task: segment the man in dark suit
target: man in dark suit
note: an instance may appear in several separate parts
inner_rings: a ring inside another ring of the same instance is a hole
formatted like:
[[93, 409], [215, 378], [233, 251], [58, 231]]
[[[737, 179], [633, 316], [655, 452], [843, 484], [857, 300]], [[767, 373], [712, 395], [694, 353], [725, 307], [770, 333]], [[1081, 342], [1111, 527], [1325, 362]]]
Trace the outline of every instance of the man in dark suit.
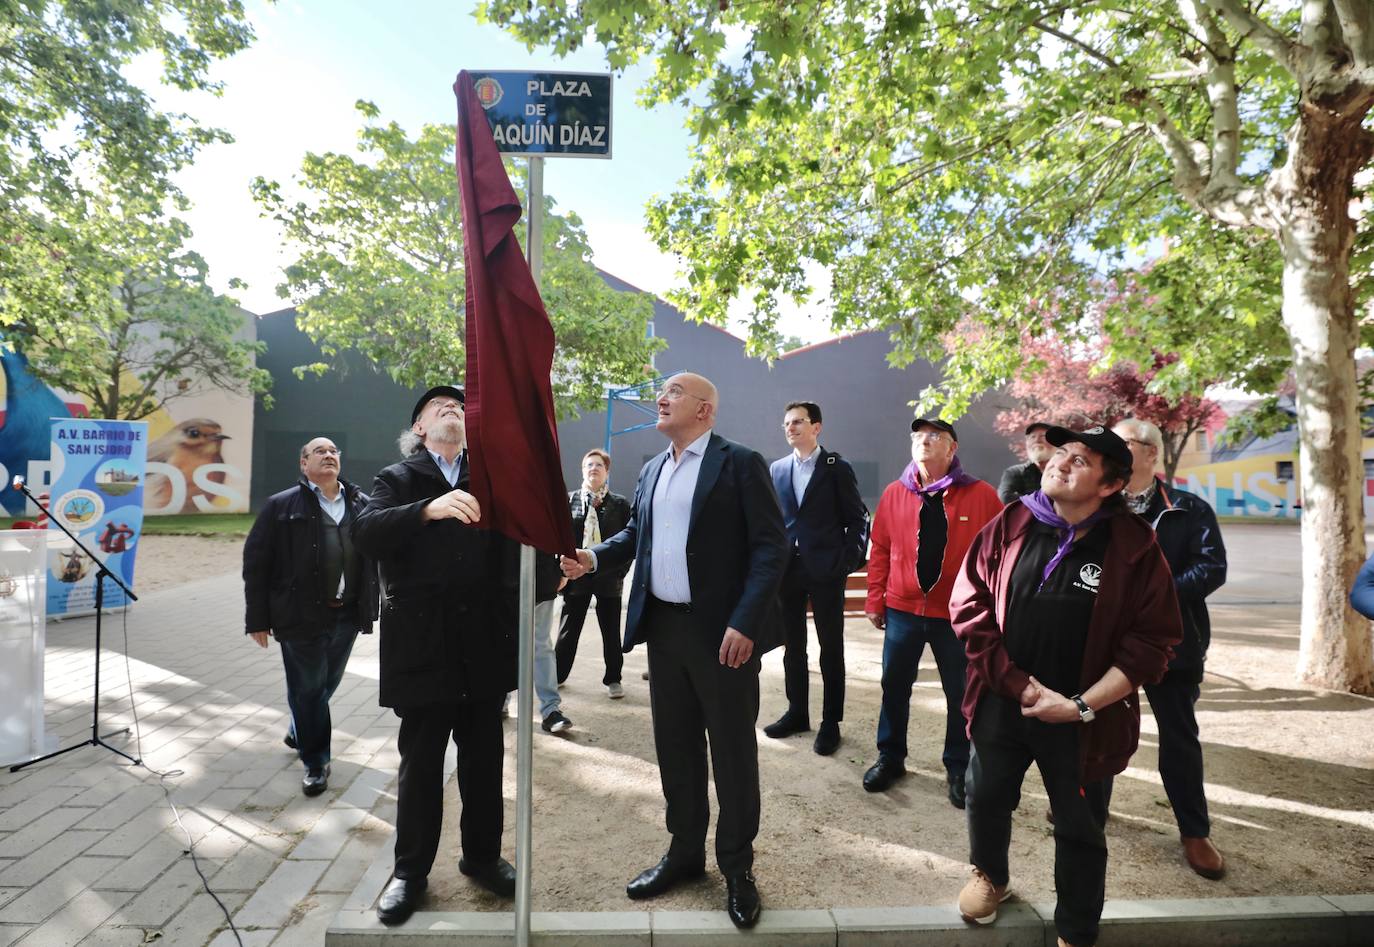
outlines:
[[370, 502], [354, 522], [353, 539], [358, 548], [379, 563], [382, 588], [379, 702], [400, 716], [394, 876], [378, 902], [378, 918], [389, 925], [404, 922], [421, 899], [437, 852], [442, 821], [443, 761], [450, 738], [458, 749], [457, 781], [462, 802], [460, 871], [500, 897], [514, 897], [515, 877], [512, 865], [501, 857], [502, 826], [503, 700], [516, 683], [519, 546], [498, 532], [476, 528], [482, 512], [468, 487], [463, 391], [450, 385], [427, 390], [414, 407], [411, 426], [399, 439], [404, 460], [381, 471], [375, 479]]
[[[596, 596], [596, 616], [601, 634], [605, 667], [602, 683], [611, 699], [623, 698], [620, 622], [623, 582], [629, 564], [613, 570], [599, 570], [595, 576], [587, 576], [566, 585], [556, 649], [557, 683], [562, 684], [570, 674], [576, 655], [578, 643], [592, 596]], [[580, 489], [569, 494], [573, 533], [584, 547], [590, 548], [619, 532], [630, 520], [630, 504], [626, 498], [610, 491], [608, 480], [611, 463], [609, 453], [593, 448], [582, 459], [583, 482]]]
[[811, 602], [819, 646], [823, 691], [822, 720], [813, 747], [820, 756], [834, 753], [840, 742], [839, 722], [843, 719], [845, 676], [843, 641], [845, 584], [849, 572], [866, 558], [868, 512], [861, 499], [853, 469], [847, 461], [820, 446], [821, 410], [814, 402], [793, 401], [786, 406], [782, 429], [793, 453], [772, 463], [770, 473], [783, 514], [791, 551], [780, 594], [785, 640], [785, 688], [789, 707], [778, 720], [763, 729], [766, 737], [781, 738], [810, 729], [806, 625], [807, 602]]
[[714, 384], [697, 374], [681, 373], [670, 378], [657, 398], [657, 427], [672, 444], [641, 469], [628, 526], [605, 541], [562, 562], [570, 579], [598, 569], [613, 569], [634, 560], [635, 570], [627, 613], [624, 651], [647, 641], [653, 726], [671, 843], [666, 856], [627, 885], [631, 899], [651, 898], [703, 873], [709, 812], [707, 738], [719, 807], [715, 849], [717, 862], [727, 882], [727, 913], [738, 927], [752, 927], [762, 910], [752, 872], [753, 842], [759, 827], [760, 799], [755, 725], [759, 704], [759, 658], [778, 639], [777, 591], [787, 559], [786, 532], [763, 458], [756, 452], [712, 433], [719, 399]]

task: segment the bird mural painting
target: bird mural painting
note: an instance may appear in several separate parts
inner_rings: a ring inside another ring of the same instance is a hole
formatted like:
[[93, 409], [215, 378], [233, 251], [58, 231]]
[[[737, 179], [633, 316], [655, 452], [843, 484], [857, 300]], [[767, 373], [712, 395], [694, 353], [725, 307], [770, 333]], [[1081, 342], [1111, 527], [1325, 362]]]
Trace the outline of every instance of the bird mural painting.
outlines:
[[51, 450], [51, 418], [72, 416], [85, 413], [84, 406], [66, 402], [47, 385], [33, 377], [27, 369], [27, 359], [17, 351], [5, 350], [0, 352], [5, 384], [5, 399], [0, 411], [0, 461], [6, 472], [0, 496], [0, 503], [10, 515], [16, 516], [24, 514], [26, 501], [22, 494], [11, 487], [10, 480], [15, 474], [28, 475], [30, 460], [48, 460]]
[[[201, 512], [194, 502], [196, 496], [213, 497], [196, 484], [193, 475], [195, 470], [204, 464], [224, 464], [222, 442], [232, 438], [222, 432], [221, 424], [213, 420], [202, 418], [193, 418], [181, 422], [149, 445], [147, 459], [149, 463], [164, 463], [176, 468], [182, 476], [185, 486], [184, 501], [179, 509], [166, 509], [173, 497], [175, 487], [168, 475], [150, 472], [147, 477], [145, 487], [145, 505], [162, 513]], [[217, 483], [225, 483], [225, 471], [219, 470], [207, 474], [205, 479]]]

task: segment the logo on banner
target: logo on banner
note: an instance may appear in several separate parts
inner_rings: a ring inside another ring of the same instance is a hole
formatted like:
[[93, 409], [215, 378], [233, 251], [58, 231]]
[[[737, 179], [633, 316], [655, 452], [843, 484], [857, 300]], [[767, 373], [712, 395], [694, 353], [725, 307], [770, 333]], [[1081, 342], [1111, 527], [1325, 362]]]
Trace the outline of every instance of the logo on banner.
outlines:
[[56, 510], [66, 525], [74, 531], [79, 531], [89, 526], [104, 513], [105, 502], [98, 493], [85, 489], [76, 489], [62, 496], [56, 504]]
[[477, 80], [474, 84], [474, 89], [480, 103], [484, 109], [488, 109], [498, 104], [503, 97], [504, 92], [500, 84], [494, 79], [490, 77], [484, 77]]

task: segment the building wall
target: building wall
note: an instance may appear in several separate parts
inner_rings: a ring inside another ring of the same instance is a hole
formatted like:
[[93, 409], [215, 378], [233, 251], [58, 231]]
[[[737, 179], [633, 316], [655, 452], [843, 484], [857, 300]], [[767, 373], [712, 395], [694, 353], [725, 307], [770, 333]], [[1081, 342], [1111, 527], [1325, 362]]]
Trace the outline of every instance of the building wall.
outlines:
[[[687, 322], [675, 309], [656, 299], [653, 331], [669, 343], [655, 358], [660, 373], [692, 369], [712, 379], [721, 391], [718, 433], [757, 449], [770, 460], [788, 452], [780, 427], [785, 405], [790, 400], [813, 400], [822, 406], [824, 418], [823, 444], [853, 462], [862, 494], [872, 510], [885, 485], [896, 478], [909, 460], [910, 402], [939, 377], [933, 365], [920, 362], [900, 371], [887, 367], [888, 337], [880, 332], [863, 333], [797, 350], [772, 364], [745, 356], [743, 341], [719, 328]], [[319, 351], [296, 329], [293, 309], [260, 316], [258, 332], [268, 349], [258, 362], [273, 375], [276, 406], [271, 412], [256, 408], [254, 434], [253, 507], [257, 509], [266, 497], [296, 480], [299, 448], [310, 436], [331, 436], [344, 452], [343, 475], [367, 487], [376, 471], [397, 459], [395, 440], [419, 391], [402, 388], [355, 356], [347, 358], [345, 374], [295, 379], [291, 368], [320, 359]], [[1016, 461], [1005, 439], [992, 430], [997, 407], [987, 397], [956, 425], [965, 470], [995, 484], [1004, 467]], [[587, 449], [606, 444], [606, 415], [604, 409], [559, 424], [564, 480], [571, 490], [580, 483], [580, 459]], [[613, 490], [630, 493], [643, 462], [665, 447], [664, 438], [651, 428], [611, 438]], [[645, 414], [622, 402], [613, 411], [616, 430], [653, 420], [651, 401]], [[608, 282], [624, 291], [637, 290], [608, 274]]]

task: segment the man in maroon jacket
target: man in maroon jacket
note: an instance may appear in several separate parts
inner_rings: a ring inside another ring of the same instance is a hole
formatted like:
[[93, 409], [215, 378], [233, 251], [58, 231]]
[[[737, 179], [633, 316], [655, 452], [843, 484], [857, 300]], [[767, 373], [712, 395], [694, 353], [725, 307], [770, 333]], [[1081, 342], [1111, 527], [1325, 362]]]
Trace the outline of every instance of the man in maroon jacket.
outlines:
[[1140, 727], [1138, 686], [1159, 681], [1183, 629], [1170, 570], [1148, 524], [1128, 512], [1120, 493], [1131, 474], [1132, 454], [1119, 436], [1099, 426], [1080, 432], [1052, 427], [1045, 436], [1057, 450], [1044, 469], [1041, 490], [1011, 504], [979, 534], [970, 548], [951, 596], [951, 622], [968, 655], [969, 669], [963, 708], [973, 746], [967, 780], [967, 807], [973, 877], [958, 897], [965, 921], [990, 924], [1008, 893], [1011, 820], [1025, 772], [1033, 760], [1039, 766], [1054, 815], [1056, 904], [1055, 920], [1060, 945], [1092, 945], [1096, 940], [1104, 897], [1107, 852], [1105, 838], [1106, 801], [1101, 779], [1122, 771], [1137, 747]]

